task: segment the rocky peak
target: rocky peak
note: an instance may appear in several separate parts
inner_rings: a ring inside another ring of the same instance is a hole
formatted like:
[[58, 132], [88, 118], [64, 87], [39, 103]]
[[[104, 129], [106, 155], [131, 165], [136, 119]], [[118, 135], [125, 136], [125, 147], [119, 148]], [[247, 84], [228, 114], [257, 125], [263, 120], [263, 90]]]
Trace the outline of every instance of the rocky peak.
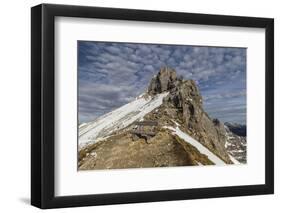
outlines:
[[218, 119], [211, 119], [205, 111], [203, 110], [202, 97], [198, 88], [194, 80], [184, 80], [177, 77], [175, 70], [164, 66], [159, 72], [151, 81], [148, 90], [148, 95], [153, 95], [167, 91], [170, 93], [164, 98], [162, 107], [168, 110], [170, 113], [166, 113], [170, 120], [176, 120], [181, 121], [183, 129], [219, 156], [226, 162], [230, 162], [230, 160], [224, 146], [226, 139], [226, 134], [224, 126]]
[[175, 88], [171, 90], [169, 94], [164, 100], [164, 104], [172, 105], [174, 107], [178, 109], [182, 112], [183, 116], [182, 119], [185, 124], [187, 128], [192, 128], [200, 124], [200, 121], [202, 116], [204, 112], [202, 105], [202, 97], [196, 84], [193, 80], [185, 80], [178, 82]]
[[162, 67], [158, 73], [157, 75], [156, 75], [152, 78], [148, 87], [148, 93], [149, 95], [153, 95], [169, 91], [170, 95], [171, 101], [174, 101], [174, 104], [178, 107], [182, 107], [183, 100], [184, 101], [194, 101], [199, 103], [197, 104], [200, 104], [202, 100], [199, 90], [196, 84], [193, 80], [184, 80], [180, 78], [177, 77], [177, 74], [175, 69], [168, 67]]
[[169, 91], [169, 95], [163, 100], [164, 104], [169, 105], [178, 109], [183, 113], [183, 119], [186, 125], [191, 125], [191, 123], [196, 122], [201, 119], [202, 113], [203, 112], [202, 105], [202, 97], [196, 84], [194, 80], [185, 80], [178, 78], [175, 70], [168, 67], [164, 67], [160, 69], [157, 75], [153, 77], [149, 85], [148, 90], [148, 95], [153, 95], [168, 91]]
[[148, 94], [153, 95], [158, 94], [163, 92], [168, 91], [175, 87], [177, 82], [177, 77], [176, 72], [174, 69], [167, 67], [162, 67], [158, 73], [157, 75], [152, 78], [148, 88]]

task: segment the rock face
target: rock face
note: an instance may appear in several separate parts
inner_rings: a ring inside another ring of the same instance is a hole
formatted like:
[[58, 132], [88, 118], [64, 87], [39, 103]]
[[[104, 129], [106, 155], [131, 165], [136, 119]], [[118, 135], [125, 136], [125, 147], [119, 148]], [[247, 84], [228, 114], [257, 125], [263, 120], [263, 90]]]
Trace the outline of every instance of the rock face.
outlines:
[[228, 153], [234, 157], [241, 163], [247, 163], [247, 149], [246, 130], [246, 126], [237, 124], [225, 123], [226, 136], [227, 138], [226, 142], [225, 147]]
[[162, 68], [161, 68], [160, 72], [155, 76], [152, 79], [149, 85], [148, 90], [148, 94], [153, 95], [161, 93], [170, 90], [176, 86], [175, 84], [177, 81], [176, 71], [170, 68], [166, 67]]
[[202, 97], [196, 84], [193, 80], [184, 80], [177, 78], [175, 70], [166, 67], [161, 69], [157, 76], [152, 79], [148, 88], [148, 94], [154, 94], [161, 93], [165, 91], [169, 91], [169, 95], [165, 98], [163, 106], [168, 110], [174, 109], [177, 111], [169, 113], [171, 119], [178, 119], [183, 122], [185, 130], [204, 145], [208, 147], [212, 151], [222, 158], [226, 162], [230, 162], [229, 156], [225, 149], [226, 134], [224, 126], [218, 119], [212, 120], [203, 109], [202, 102]]

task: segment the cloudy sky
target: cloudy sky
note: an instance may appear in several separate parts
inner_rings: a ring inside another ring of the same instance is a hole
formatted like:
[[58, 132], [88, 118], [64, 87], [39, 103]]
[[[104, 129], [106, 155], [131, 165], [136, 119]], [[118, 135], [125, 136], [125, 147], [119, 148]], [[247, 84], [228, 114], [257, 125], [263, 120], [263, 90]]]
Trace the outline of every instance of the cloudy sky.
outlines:
[[173, 68], [186, 79], [192, 79], [196, 81], [199, 87], [203, 100], [204, 108], [211, 117], [218, 118], [224, 122], [234, 122], [246, 124], [246, 48], [241, 48], [209, 47], [178, 45], [140, 44], [126, 43], [83, 41], [78, 41], [78, 60], [79, 92], [78, 96], [79, 110], [79, 123], [90, 121], [131, 101], [137, 96], [145, 91], [152, 76], [156, 74], [162, 66], [168, 66]]

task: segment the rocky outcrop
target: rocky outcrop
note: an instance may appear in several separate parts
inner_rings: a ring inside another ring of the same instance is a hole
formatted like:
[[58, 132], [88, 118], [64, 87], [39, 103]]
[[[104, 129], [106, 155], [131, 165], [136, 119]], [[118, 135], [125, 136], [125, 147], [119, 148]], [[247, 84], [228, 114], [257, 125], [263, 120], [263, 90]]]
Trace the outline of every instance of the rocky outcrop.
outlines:
[[[244, 125], [237, 124], [225, 123], [226, 137], [227, 138], [226, 140], [225, 147], [228, 153], [241, 163], [247, 163], [247, 149], [246, 130], [246, 126]], [[233, 127], [232, 129], [230, 128]]]
[[161, 68], [158, 74], [152, 78], [152, 79], [148, 87], [148, 94], [153, 95], [158, 94], [163, 92], [168, 91], [172, 89], [177, 85], [175, 85], [177, 82], [177, 78], [176, 71], [173, 69], [166, 67], [162, 68]]
[[[228, 154], [225, 149], [226, 134], [224, 126], [218, 119], [212, 120], [203, 109], [202, 101], [202, 97], [196, 84], [193, 80], [184, 80], [177, 78], [175, 70], [165, 67], [152, 79], [148, 88], [148, 94], [154, 94], [161, 93], [165, 91], [169, 91], [169, 95], [164, 99], [164, 103], [163, 105], [167, 110], [176, 109], [177, 112], [169, 113], [170, 119], [178, 119], [182, 121], [184, 130], [190, 134], [196, 139], [206, 146], [226, 162], [231, 162]], [[176, 117], [172, 118], [174, 114]]]

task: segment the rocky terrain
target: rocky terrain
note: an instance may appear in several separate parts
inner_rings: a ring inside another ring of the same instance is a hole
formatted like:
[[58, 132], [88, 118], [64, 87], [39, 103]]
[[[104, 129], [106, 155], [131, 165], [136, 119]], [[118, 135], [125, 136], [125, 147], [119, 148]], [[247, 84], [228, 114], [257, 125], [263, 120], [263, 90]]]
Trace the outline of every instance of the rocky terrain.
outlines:
[[236, 124], [238, 123], [232, 123], [226, 122], [225, 125], [231, 132], [237, 135], [242, 137], [246, 137], [246, 125]]
[[237, 135], [237, 130], [222, 123], [217, 119], [210, 118], [203, 108], [202, 97], [196, 84], [193, 80], [186, 80], [177, 77], [176, 71], [167, 67], [163, 67], [158, 74], [152, 78], [145, 93], [135, 99], [136, 100], [105, 115], [92, 122], [80, 125], [79, 130], [79, 155], [78, 166], [79, 170], [100, 169], [127, 168], [162, 167], [175, 166], [218, 165], [246, 163], [246, 135]]
[[247, 151], [246, 132], [246, 126], [237, 124], [225, 123], [225, 127], [227, 134], [227, 142], [225, 143], [225, 147], [228, 153], [236, 159], [241, 163], [247, 163]]

